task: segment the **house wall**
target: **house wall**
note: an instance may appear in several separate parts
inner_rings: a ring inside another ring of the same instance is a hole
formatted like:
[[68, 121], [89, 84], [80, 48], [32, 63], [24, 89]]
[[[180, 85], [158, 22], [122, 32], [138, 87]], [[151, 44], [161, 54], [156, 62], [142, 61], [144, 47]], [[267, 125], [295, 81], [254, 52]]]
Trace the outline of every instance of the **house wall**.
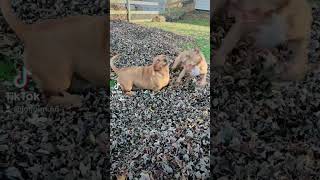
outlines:
[[210, 8], [210, 0], [196, 0], [195, 3], [195, 9], [202, 10], [208, 10], [209, 12]]
[[[164, 13], [167, 8], [182, 8], [185, 4], [189, 4], [195, 1], [193, 0], [140, 0], [143, 1], [154, 2], [158, 2], [159, 4], [159, 6], [138, 5], [134, 5], [132, 4], [130, 8], [133, 10], [154, 11], [160, 11], [160, 13]], [[115, 2], [115, 1], [124, 3], [125, 6], [126, 0], [113, 0], [110, 2]], [[134, 0], [137, 1], [141, 1], [139, 0]]]

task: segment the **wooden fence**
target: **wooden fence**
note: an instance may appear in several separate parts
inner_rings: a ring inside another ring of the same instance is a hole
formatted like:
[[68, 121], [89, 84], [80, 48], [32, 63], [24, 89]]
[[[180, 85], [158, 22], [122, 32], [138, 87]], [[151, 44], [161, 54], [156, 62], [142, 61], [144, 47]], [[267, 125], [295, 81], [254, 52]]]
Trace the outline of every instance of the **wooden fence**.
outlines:
[[[122, 4], [126, 6], [126, 10], [110, 10], [110, 14], [113, 15], [126, 15], [129, 22], [149, 21], [153, 20], [151, 19], [153, 18], [136, 19], [132, 19], [132, 15], [159, 15], [160, 13], [160, 8], [161, 10], [160, 4], [159, 2], [151, 1], [143, 1], [125, 0], [120, 1], [118, 0], [115, 0], [111, 1], [111, 4]], [[152, 6], [157, 7], [158, 7], [159, 10], [151, 10], [153, 11], [147, 10], [149, 11], [143, 10], [133, 10], [131, 9], [131, 5]]]
[[180, 5], [185, 1], [183, 0], [173, 0], [175, 1], [171, 1], [167, 3], [166, 4], [166, 8], [176, 7], [180, 7], [178, 6]]
[[[194, 0], [140, 0], [142, 1], [136, 0], [111, 0], [109, 5], [121, 5], [123, 8], [120, 10], [112, 10], [111, 8], [110, 12], [111, 16], [114, 15], [121, 15], [126, 17], [126, 19], [132, 22], [147, 21], [151, 21], [153, 17], [160, 14], [165, 13], [166, 9], [175, 8], [183, 8], [184, 3], [185, 4], [189, 4], [194, 2]], [[140, 6], [140, 10], [132, 9], [130, 8], [134, 6], [135, 7]], [[140, 18], [136, 19], [132, 18], [135, 16], [140, 16]], [[145, 17], [142, 16], [145, 15]]]

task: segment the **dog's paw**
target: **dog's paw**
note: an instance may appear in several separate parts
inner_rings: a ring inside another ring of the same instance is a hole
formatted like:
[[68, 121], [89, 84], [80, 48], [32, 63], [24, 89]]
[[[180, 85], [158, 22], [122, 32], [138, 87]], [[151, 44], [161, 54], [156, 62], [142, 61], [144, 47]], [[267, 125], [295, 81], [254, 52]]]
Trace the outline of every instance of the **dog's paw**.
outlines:
[[48, 100], [48, 105], [51, 106], [62, 106], [66, 108], [81, 107], [82, 105], [82, 100], [80, 96], [78, 95], [73, 95], [66, 92], [62, 92], [63, 96], [51, 96]]
[[201, 82], [197, 82], [197, 86], [200, 87], [205, 87], [208, 83], [205, 81], [199, 81]]
[[125, 92], [125, 95], [129, 96], [133, 96], [135, 94], [131, 91], [127, 91], [129, 92]]

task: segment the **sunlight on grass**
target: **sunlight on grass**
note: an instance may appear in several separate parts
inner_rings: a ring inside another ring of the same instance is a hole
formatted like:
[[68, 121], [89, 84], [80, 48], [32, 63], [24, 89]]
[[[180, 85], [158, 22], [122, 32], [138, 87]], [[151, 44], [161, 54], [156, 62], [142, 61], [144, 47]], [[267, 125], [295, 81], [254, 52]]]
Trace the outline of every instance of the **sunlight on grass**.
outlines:
[[[172, 32], [177, 34], [186, 36], [190, 36], [194, 38], [196, 42], [196, 46], [199, 47], [204, 54], [207, 61], [209, 62], [210, 58], [210, 27], [208, 19], [184, 19], [186, 20], [181, 20], [177, 22], [150, 22], [138, 23], [140, 24], [149, 27], [157, 28], [162, 29], [166, 31]], [[195, 46], [193, 44], [188, 44], [184, 46], [181, 48], [188, 49], [192, 48]]]

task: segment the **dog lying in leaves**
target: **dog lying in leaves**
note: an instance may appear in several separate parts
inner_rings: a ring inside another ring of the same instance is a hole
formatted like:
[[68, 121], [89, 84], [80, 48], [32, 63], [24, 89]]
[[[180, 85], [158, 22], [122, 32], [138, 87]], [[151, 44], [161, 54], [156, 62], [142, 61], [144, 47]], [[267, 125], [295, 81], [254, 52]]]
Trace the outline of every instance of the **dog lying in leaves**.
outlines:
[[115, 66], [113, 62], [119, 55], [115, 55], [115, 56], [111, 58], [110, 63], [111, 69], [117, 74], [118, 78], [118, 82], [122, 90], [125, 94], [130, 96], [133, 95], [132, 90], [135, 88], [142, 89], [146, 89], [156, 91], [160, 91], [164, 87], [168, 85], [170, 80], [169, 70], [169, 66], [165, 55], [159, 55], [153, 58], [153, 62], [151, 65], [145, 66], [132, 67], [118, 68]]
[[52, 20], [48, 20], [41, 22], [37, 22], [33, 24], [27, 24], [18, 19], [12, 9], [10, 0], [1, 0], [0, 3], [2, 13], [9, 25], [24, 44], [24, 63], [26, 67], [32, 74], [33, 79], [42, 91], [48, 101], [49, 104], [59, 105], [76, 106], [80, 105], [81, 100], [80, 96], [70, 94], [69, 92], [81, 90], [83, 86], [79, 86], [79, 82], [82, 83], [95, 85], [99, 87], [107, 87], [107, 81], [109, 74], [107, 70], [107, 57], [108, 43], [106, 39], [109, 29], [106, 17], [100, 16], [75, 16]]

